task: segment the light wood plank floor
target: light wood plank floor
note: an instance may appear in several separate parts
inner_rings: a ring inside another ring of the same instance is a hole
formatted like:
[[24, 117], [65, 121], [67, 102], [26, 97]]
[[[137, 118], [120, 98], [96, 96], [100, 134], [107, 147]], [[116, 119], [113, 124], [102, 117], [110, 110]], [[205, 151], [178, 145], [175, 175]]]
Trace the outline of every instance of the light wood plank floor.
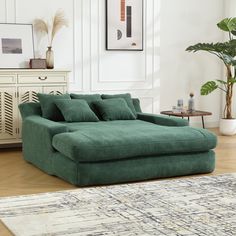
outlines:
[[[75, 187], [55, 177], [47, 175], [32, 165], [27, 163], [23, 160], [22, 155], [21, 149], [0, 149], [0, 197], [18, 195], [39, 193], [46, 192], [58, 191], [63, 190], [74, 189]], [[231, 173], [236, 172], [236, 136], [229, 137], [225, 136], [220, 136], [217, 129], [212, 129], [218, 136], [218, 145], [215, 151], [217, 156], [216, 169], [211, 175], [216, 175], [226, 173]], [[9, 231], [0, 223], [0, 236], [6, 236], [11, 235]]]

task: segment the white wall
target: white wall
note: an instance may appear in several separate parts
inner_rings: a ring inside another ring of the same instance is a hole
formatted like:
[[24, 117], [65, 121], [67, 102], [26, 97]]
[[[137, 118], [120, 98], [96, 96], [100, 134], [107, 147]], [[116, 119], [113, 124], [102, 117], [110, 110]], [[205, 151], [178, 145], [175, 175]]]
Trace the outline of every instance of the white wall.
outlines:
[[[144, 111], [149, 112], [159, 112], [159, 83], [160, 79], [159, 70], [159, 41], [160, 43], [159, 23], [160, 1], [154, 0], [144, 0], [144, 52], [135, 51], [131, 52], [113, 52], [105, 50], [105, 0], [11, 0], [0, 0], [0, 8], [2, 12], [0, 21], [7, 22], [27, 23], [31, 22], [36, 18], [50, 18], [58, 8], [62, 8], [69, 19], [70, 27], [62, 30], [56, 37], [53, 47], [55, 54], [55, 66], [72, 69], [71, 78], [70, 90], [74, 92], [93, 93], [119, 93], [130, 92], [134, 96], [140, 98]], [[35, 49], [38, 56], [44, 56], [47, 44], [46, 40], [35, 37]]]
[[[198, 42], [220, 41], [223, 37], [216, 28], [216, 22], [223, 18], [224, 12], [224, 1], [220, 0], [144, 0], [144, 52], [113, 52], [105, 50], [105, 0], [0, 0], [0, 22], [7, 22], [30, 23], [36, 18], [42, 18], [49, 19], [59, 7], [64, 9], [71, 27], [63, 29], [57, 36], [53, 46], [55, 53], [55, 66], [72, 69], [70, 90], [75, 92], [92, 93], [117, 93], [130, 92], [134, 96], [139, 97], [144, 111], [156, 113], [164, 109], [171, 109], [172, 105], [175, 105], [178, 98], [184, 98], [186, 102], [190, 91], [195, 92], [197, 108], [212, 111], [214, 115], [207, 119], [210, 126], [216, 126], [220, 115], [220, 93], [215, 93], [206, 97], [200, 97], [199, 92], [201, 84], [210, 79], [220, 78], [222, 66], [214, 57], [203, 53], [193, 54], [185, 52], [185, 47]], [[44, 56], [47, 44], [46, 39], [35, 38], [35, 48], [37, 55]]]
[[[161, 7], [161, 66], [161, 84], [160, 107], [162, 110], [169, 109], [171, 105], [176, 105], [177, 98], [183, 98], [186, 106], [190, 92], [194, 92], [195, 98], [196, 108], [212, 112], [214, 114], [210, 117], [207, 117], [208, 126], [217, 126], [219, 119], [221, 107], [220, 91], [207, 96], [200, 96], [200, 88], [202, 84], [209, 80], [220, 79], [222, 74], [222, 65], [217, 58], [209, 54], [203, 52], [191, 53], [184, 51], [189, 46], [201, 42], [213, 42], [222, 41], [223, 35], [218, 29], [216, 25], [224, 16], [224, 1], [218, 0], [167, 0], [163, 0]], [[199, 118], [194, 118], [192, 122], [200, 122]]]

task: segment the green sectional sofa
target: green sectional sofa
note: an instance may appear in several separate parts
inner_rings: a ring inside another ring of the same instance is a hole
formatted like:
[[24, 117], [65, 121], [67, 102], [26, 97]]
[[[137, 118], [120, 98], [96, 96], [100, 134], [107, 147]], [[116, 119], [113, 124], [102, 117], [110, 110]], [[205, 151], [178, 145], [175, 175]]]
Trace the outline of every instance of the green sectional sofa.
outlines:
[[134, 181], [147, 180], [159, 178], [179, 176], [212, 172], [215, 167], [215, 155], [213, 150], [216, 146], [216, 136], [207, 130], [189, 127], [187, 121], [179, 118], [171, 118], [160, 115], [148, 114], [142, 113], [137, 99], [132, 99], [133, 104], [136, 111], [136, 119], [128, 120], [119, 120], [91, 122], [77, 122], [53, 121], [42, 117], [42, 112], [40, 103], [26, 103], [19, 106], [23, 120], [23, 127], [22, 134], [24, 159], [49, 174], [57, 176], [77, 186], [83, 186], [120, 183]]

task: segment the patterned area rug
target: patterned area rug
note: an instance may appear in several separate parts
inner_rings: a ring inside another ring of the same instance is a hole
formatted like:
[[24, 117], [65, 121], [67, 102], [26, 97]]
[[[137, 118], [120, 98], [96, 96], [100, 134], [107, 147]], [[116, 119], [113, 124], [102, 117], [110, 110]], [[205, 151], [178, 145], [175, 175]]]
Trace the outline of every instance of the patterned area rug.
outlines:
[[71, 235], [120, 235], [124, 236], [139, 235], [146, 235], [191, 236], [196, 235], [201, 236], [206, 235], [213, 236], [236, 235], [236, 174], [230, 174], [211, 177], [199, 177], [171, 180], [167, 180], [110, 186], [106, 187], [86, 188], [76, 190], [5, 198], [0, 198], [0, 218], [4, 223], [15, 235], [24, 236], [53, 235], [58, 236]]

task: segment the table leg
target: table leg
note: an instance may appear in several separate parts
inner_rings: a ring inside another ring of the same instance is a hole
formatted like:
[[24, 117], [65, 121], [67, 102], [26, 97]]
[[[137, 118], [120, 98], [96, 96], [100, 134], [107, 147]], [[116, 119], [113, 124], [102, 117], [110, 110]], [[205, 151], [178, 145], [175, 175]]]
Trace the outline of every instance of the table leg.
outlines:
[[202, 118], [202, 126], [205, 130], [204, 117], [204, 116], [200, 117]]
[[190, 118], [188, 115], [188, 120], [189, 122]]

